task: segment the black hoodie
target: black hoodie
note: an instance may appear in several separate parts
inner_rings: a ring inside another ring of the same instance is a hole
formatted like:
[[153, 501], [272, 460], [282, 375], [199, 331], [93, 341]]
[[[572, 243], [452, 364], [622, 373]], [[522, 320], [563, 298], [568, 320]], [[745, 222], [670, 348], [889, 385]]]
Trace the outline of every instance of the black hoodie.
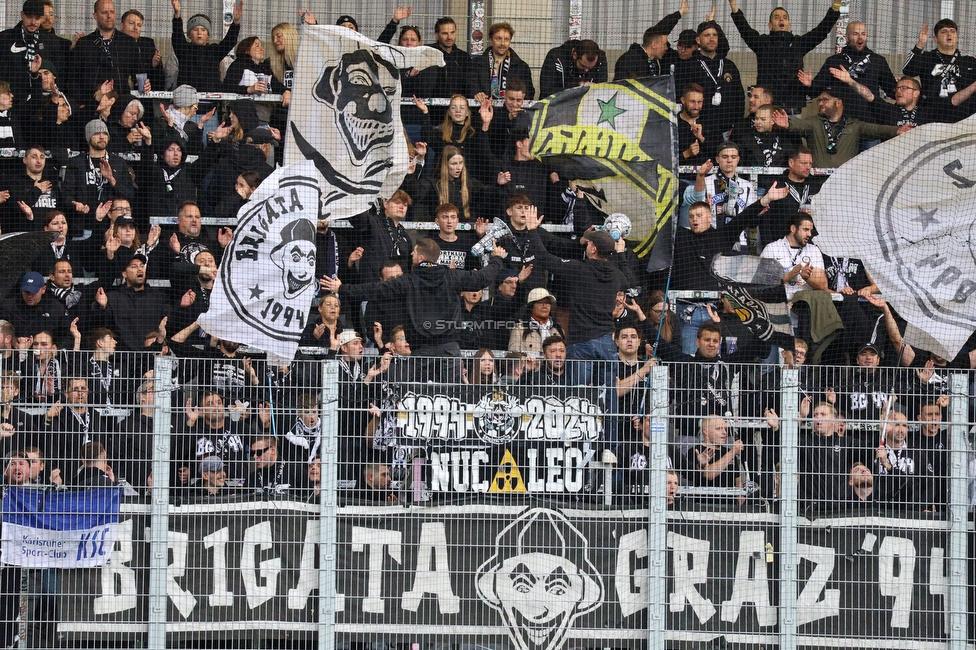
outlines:
[[485, 268], [473, 271], [463, 271], [424, 262], [415, 267], [412, 272], [385, 282], [340, 287], [341, 298], [351, 304], [357, 304], [363, 300], [391, 300], [399, 298], [405, 304], [411, 330], [408, 337], [415, 349], [428, 346], [436, 346], [458, 341], [459, 323], [461, 316], [460, 292], [479, 290], [492, 283], [501, 268], [501, 260], [493, 256]]
[[[174, 130], [168, 129], [164, 138], [154, 143], [153, 149], [158, 158], [154, 163], [152, 155], [143, 156], [140, 164], [139, 183], [143, 190], [142, 195], [147, 202], [146, 209], [140, 213], [152, 216], [175, 216], [181, 204], [185, 201], [196, 200], [198, 183], [212, 166], [214, 156], [203, 155], [194, 163], [185, 163], [187, 154], [182, 140]], [[183, 154], [179, 165], [173, 168], [165, 162], [164, 152], [173, 144], [179, 146]], [[143, 228], [146, 224], [140, 224], [140, 232], [146, 232]]]
[[550, 254], [543, 245], [537, 229], [529, 230], [529, 239], [538, 263], [547, 271], [566, 279], [565, 285], [568, 296], [560, 296], [561, 303], [569, 305], [571, 318], [567, 343], [571, 344], [592, 340], [613, 332], [614, 322], [612, 314], [615, 305], [616, 293], [636, 284], [629, 273], [629, 267], [618, 268], [616, 252], [608, 259], [565, 260]]

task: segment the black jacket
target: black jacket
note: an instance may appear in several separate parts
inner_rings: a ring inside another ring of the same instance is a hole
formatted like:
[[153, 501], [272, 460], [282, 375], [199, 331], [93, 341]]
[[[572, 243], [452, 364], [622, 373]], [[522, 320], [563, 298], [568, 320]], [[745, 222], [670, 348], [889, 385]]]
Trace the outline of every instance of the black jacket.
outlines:
[[[71, 82], [68, 84], [77, 97], [90, 97], [105, 80], [115, 80], [115, 89], [120, 95], [119, 103], [127, 103], [124, 98], [130, 93], [130, 82], [135, 87], [135, 76], [140, 70], [140, 54], [136, 40], [116, 28], [109, 46], [111, 57], [104, 51], [101, 42], [101, 38], [97, 30], [80, 38], [72, 51], [70, 62]], [[59, 79], [69, 78], [64, 72], [60, 72]]]
[[428, 45], [443, 52], [445, 67], [432, 66], [422, 71], [419, 76], [427, 95], [432, 97], [449, 98], [455, 94], [465, 94], [467, 79], [470, 63], [470, 53], [456, 45], [449, 54], [441, 48], [435, 43]]
[[[481, 92], [491, 97], [491, 73], [490, 66], [491, 56], [489, 51], [484, 54], [472, 56], [470, 60], [470, 65], [468, 75], [468, 95], [473, 96]], [[526, 88], [525, 99], [530, 100], [535, 99], [535, 89], [533, 84], [531, 70], [527, 63], [520, 58], [515, 51], [510, 49], [510, 58], [509, 69], [505, 79], [518, 78], [525, 82]]]
[[92, 161], [90, 166], [88, 153], [83, 153], [69, 160], [62, 185], [62, 203], [68, 206], [74, 201], [88, 205], [90, 209], [89, 213], [83, 215], [72, 208], [66, 211], [69, 224], [73, 231], [80, 229], [100, 230], [100, 225], [96, 228], [95, 213], [99, 203], [123, 197], [131, 202], [136, 200], [136, 190], [130, 176], [126, 162], [116, 154], [106, 153], [116, 181], [114, 188], [107, 180], [100, 189], [96, 184], [90, 182], [89, 174], [92, 168], [98, 170], [97, 162]]
[[780, 106], [791, 109], [802, 109], [805, 105], [806, 90], [797, 78], [798, 71], [803, 68], [803, 57], [821, 43], [830, 33], [840, 15], [839, 11], [829, 8], [820, 23], [811, 31], [798, 37], [791, 32], [776, 32], [761, 34], [750, 26], [741, 9], [732, 14], [733, 21], [746, 44], [756, 55], [758, 68], [757, 85], [773, 89], [776, 103]]
[[577, 343], [601, 337], [613, 331], [613, 311], [617, 293], [635, 284], [634, 279], [618, 266], [616, 253], [607, 260], [592, 259], [580, 260], [566, 260], [550, 254], [545, 248], [537, 230], [530, 230], [529, 238], [539, 264], [547, 271], [568, 279], [566, 285], [569, 295], [563, 299], [563, 304], [569, 304], [571, 318], [568, 344]]
[[[932, 122], [955, 122], [970, 114], [975, 101], [972, 97], [960, 107], [952, 106], [951, 96], [957, 91], [961, 91], [976, 80], [976, 57], [963, 55], [957, 50], [953, 56], [944, 55], [937, 50], [924, 52], [914, 47], [903, 65], [902, 71], [906, 75], [919, 77], [922, 91], [920, 103], [927, 121]], [[946, 70], [952, 64], [956, 72], [936, 75], [934, 71], [937, 65]], [[950, 80], [954, 84], [955, 92], [950, 87]]]
[[608, 77], [606, 53], [601, 50], [595, 67], [585, 72], [577, 70], [573, 56], [573, 48], [580, 42], [575, 40], [568, 40], [562, 44], [550, 50], [547, 54], [540, 71], [540, 97], [545, 97], [565, 89], [579, 86], [581, 82], [603, 83], [607, 81]]
[[[860, 53], [847, 45], [840, 54], [829, 56], [812, 82], [808, 92], [809, 97], [817, 97], [823, 90], [840, 84], [830, 72], [831, 68], [845, 67], [858, 83], [867, 87], [874, 93], [876, 102], [883, 101], [878, 90], [882, 88], [889, 97], [894, 97], [896, 82], [886, 58], [866, 47]], [[868, 103], [855, 92], [848, 92], [844, 98], [844, 114], [863, 121], [876, 121], [874, 113]]]
[[[617, 59], [614, 71], [614, 81], [620, 80], [672, 74], [673, 72], [670, 67], [671, 57], [665, 56], [664, 60], [658, 61], [650, 61], [641, 43], [632, 43], [626, 52]], [[676, 11], [667, 15], [654, 25], [654, 30], [668, 34], [677, 26], [681, 19], [681, 13]], [[672, 52], [669, 45], [668, 55]]]
[[382, 300], [399, 298], [405, 303], [411, 332], [408, 336], [415, 348], [440, 345], [458, 341], [458, 323], [461, 319], [460, 291], [479, 290], [490, 284], [501, 269], [501, 260], [493, 256], [487, 266], [475, 271], [461, 271], [425, 262], [414, 268], [413, 272], [388, 281], [340, 288], [341, 298], [355, 304], [365, 299], [378, 299]]
[[[32, 91], [40, 92], [40, 80], [30, 73], [30, 61], [25, 57], [28, 53], [28, 44], [25, 40], [21, 22], [18, 22], [14, 27], [0, 32], [0, 78], [10, 83], [15, 105], [21, 105], [27, 101]], [[66, 62], [60, 60], [58, 47], [54, 42], [55, 36], [38, 31], [34, 48], [43, 60], [52, 60], [60, 72]]]
[[738, 239], [741, 232], [746, 225], [752, 226], [762, 208], [761, 204], [757, 201], [745, 209], [728, 223], [715, 228], [710, 228], [703, 233], [695, 234], [689, 229], [679, 227], [675, 235], [674, 256], [672, 267], [672, 288], [676, 290], [716, 290], [720, 288], [717, 281], [711, 274], [710, 268], [712, 259], [716, 254], [731, 252], [732, 246]]
[[103, 311], [97, 305], [93, 308], [94, 316], [99, 316], [97, 310], [102, 311], [103, 317], [118, 338], [120, 350], [139, 351], [143, 349], [146, 334], [156, 329], [163, 317], [169, 315], [169, 306], [164, 293], [147, 286], [139, 292], [127, 287], [119, 288], [108, 292], [108, 305]]
[[173, 18], [171, 43], [179, 63], [177, 85], [189, 84], [199, 92], [218, 92], [222, 91], [219, 73], [219, 62], [228, 54], [238, 40], [240, 29], [240, 24], [231, 24], [223, 40], [218, 44], [196, 45], [188, 41], [184, 34], [182, 18]]

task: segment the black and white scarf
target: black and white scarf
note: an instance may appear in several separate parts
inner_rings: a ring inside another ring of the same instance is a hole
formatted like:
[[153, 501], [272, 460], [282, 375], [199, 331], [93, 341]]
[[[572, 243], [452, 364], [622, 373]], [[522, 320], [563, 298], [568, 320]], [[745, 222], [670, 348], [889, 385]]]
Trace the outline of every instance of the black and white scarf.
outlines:
[[826, 117], [821, 116], [827, 140], [827, 150], [828, 154], [836, 154], [839, 140], [842, 136], [847, 126], [847, 120], [846, 116], [842, 116], [840, 120], [835, 124], [831, 123]]
[[933, 77], [941, 77], [940, 84], [940, 98], [945, 99], [957, 92], [957, 83], [961, 77], [961, 72], [957, 62], [959, 51], [957, 50], [947, 62], [945, 55], [937, 50], [935, 52], [938, 62], [933, 68], [931, 73]]
[[74, 308], [80, 301], [82, 297], [82, 293], [73, 287], [63, 288], [57, 287], [49, 282], [48, 285], [49, 289], [53, 294], [53, 295], [69, 309]]
[[321, 441], [321, 421], [312, 427], [308, 426], [299, 418], [294, 425], [285, 435], [286, 440], [295, 445], [307, 451], [307, 460], [310, 460], [318, 455], [318, 451]]
[[507, 83], [507, 78], [511, 62], [511, 50], [500, 64], [497, 75], [495, 71], [496, 67], [496, 60], [493, 50], [489, 50], [489, 71], [491, 82], [491, 97], [502, 100], [505, 96], [505, 91]]

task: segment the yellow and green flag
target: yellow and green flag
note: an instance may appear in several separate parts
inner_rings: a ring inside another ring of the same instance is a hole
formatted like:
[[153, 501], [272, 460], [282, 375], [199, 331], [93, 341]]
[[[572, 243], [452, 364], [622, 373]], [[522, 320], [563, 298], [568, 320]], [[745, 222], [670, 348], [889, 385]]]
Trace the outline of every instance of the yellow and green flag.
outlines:
[[620, 211], [630, 218], [633, 228], [629, 238], [635, 242], [634, 250], [641, 257], [648, 256], [662, 231], [670, 254], [671, 217], [677, 206], [677, 129], [673, 79], [670, 75], [592, 85], [567, 90], [538, 102], [534, 108], [530, 133], [532, 154], [539, 158], [547, 158], [561, 167], [563, 176], [576, 182], [584, 197], [605, 215]]

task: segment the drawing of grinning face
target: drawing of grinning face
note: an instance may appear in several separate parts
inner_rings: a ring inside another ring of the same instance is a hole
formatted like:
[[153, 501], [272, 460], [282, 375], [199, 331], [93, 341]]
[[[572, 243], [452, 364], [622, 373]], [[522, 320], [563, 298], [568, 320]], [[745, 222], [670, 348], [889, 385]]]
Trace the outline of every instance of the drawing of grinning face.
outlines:
[[561, 647], [568, 631], [577, 617], [595, 610], [601, 605], [603, 587], [599, 573], [587, 558], [587, 540], [559, 512], [537, 507], [524, 514], [502, 531], [496, 540], [496, 553], [478, 569], [476, 580], [477, 591], [482, 600], [500, 613], [508, 628], [511, 639], [520, 650], [555, 650]]
[[389, 147], [395, 135], [393, 110], [393, 101], [397, 88], [399, 74], [394, 65], [364, 49], [343, 54], [337, 66], [326, 68], [313, 90], [313, 94], [318, 101], [332, 108], [336, 125], [342, 134], [344, 143], [355, 165], [366, 165], [369, 170], [379, 157], [390, 157]]

